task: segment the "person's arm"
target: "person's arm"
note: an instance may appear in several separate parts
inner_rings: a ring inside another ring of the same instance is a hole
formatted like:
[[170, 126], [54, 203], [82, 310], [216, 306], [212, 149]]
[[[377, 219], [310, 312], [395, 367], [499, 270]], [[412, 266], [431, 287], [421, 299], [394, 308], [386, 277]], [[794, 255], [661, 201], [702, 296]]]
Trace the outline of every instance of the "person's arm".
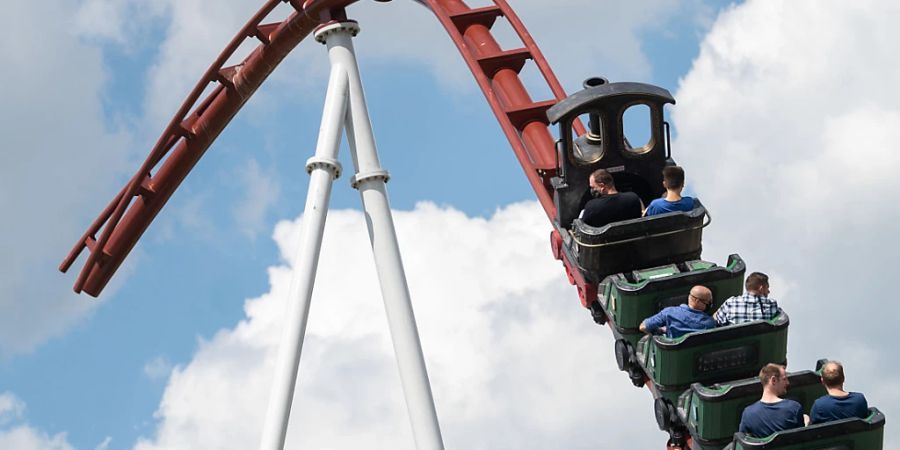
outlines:
[[810, 416], [806, 414], [803, 414], [803, 420], [804, 426], [809, 426], [811, 421]]
[[869, 415], [868, 410], [868, 405], [867, 400], [864, 395], [860, 393], [858, 397], [861, 397], [861, 401], [859, 405], [859, 410], [857, 414], [857, 417], [861, 418], [865, 418]]
[[820, 399], [817, 399], [813, 404], [810, 411], [810, 416], [809, 414], [810, 419], [808, 425], [816, 424], [823, 421], [821, 420], [820, 403]]
[[743, 414], [742, 412], [741, 420], [739, 426], [739, 432], [742, 432], [746, 434], [751, 434], [749, 431], [747, 424], [746, 417], [746, 412], [744, 412]]
[[728, 325], [729, 321], [728, 314], [728, 302], [726, 301], [721, 305], [713, 315], [713, 317], [716, 322], [718, 326], [723, 326]]
[[640, 324], [639, 329], [642, 332], [652, 334], [661, 330], [659, 329], [664, 326], [666, 322], [666, 311], [664, 310], [657, 313], [657, 314], [646, 319]]

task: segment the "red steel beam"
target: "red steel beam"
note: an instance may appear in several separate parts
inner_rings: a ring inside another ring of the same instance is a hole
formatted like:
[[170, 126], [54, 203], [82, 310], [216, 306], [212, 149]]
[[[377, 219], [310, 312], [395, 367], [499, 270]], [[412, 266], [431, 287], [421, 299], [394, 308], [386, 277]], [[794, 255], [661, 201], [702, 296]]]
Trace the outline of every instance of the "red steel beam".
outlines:
[[[331, 15], [357, 0], [287, 0], [297, 11], [281, 23], [263, 25], [263, 21], [282, 0], [268, 0], [237, 34], [207, 70], [163, 132], [146, 161], [78, 241], [60, 266], [61, 271], [66, 272], [86, 247], [90, 253], [73, 289], [97, 297], [163, 206], [209, 147], [240, 109], [290, 51], [321, 23], [331, 19]], [[470, 20], [461, 34], [449, 15], [473, 11], [460, 0], [425, 0], [450, 34], [476, 78], [548, 216], [552, 218], [556, 214], [548, 181], [556, 170], [554, 141], [541, 110], [552, 102], [533, 102], [518, 75], [518, 69], [502, 68], [491, 74], [485, 73], [477, 59], [505, 53], [487, 29], [494, 21]], [[565, 94], [536, 45], [508, 4], [499, 0], [497, 6], [521, 38], [557, 100], [564, 98]], [[262, 43], [238, 66], [227, 68], [223, 65], [247, 38], [258, 38]], [[200, 102], [200, 97], [210, 82], [219, 83], [209, 96]]]

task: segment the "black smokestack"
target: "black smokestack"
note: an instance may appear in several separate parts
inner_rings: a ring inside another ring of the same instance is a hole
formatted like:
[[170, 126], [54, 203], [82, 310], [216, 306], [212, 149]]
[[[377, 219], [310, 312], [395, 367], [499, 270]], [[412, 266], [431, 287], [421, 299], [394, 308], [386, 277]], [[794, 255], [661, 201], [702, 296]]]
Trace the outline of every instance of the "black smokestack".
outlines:
[[[593, 142], [599, 142], [601, 138], [601, 128], [599, 114], [596, 112], [590, 112], [589, 117], [589, 128], [588, 139]], [[583, 84], [584, 89], [587, 89], [603, 85], [608, 83], [607, 79], [600, 77], [592, 77], [585, 80]]]

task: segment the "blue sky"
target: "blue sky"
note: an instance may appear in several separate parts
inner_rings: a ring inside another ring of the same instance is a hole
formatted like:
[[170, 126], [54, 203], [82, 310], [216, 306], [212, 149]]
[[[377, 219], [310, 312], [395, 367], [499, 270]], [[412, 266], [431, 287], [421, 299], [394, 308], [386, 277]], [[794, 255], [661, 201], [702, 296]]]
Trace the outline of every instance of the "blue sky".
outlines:
[[[100, 301], [70, 293], [75, 274], [58, 275], [54, 268], [90, 221], [132, 173], [199, 74], [258, 5], [252, 2], [88, 0], [7, 4], [0, 54], [18, 69], [0, 75], [0, 126], [9, 140], [0, 160], [0, 206], [8, 215], [0, 291], [0, 441], [31, 449], [216, 448], [212, 441], [254, 443], [265, 404], [266, 365], [273, 348], [269, 323], [276, 317], [308, 180], [302, 166], [314, 150], [327, 72], [324, 47], [304, 41], [226, 129], [158, 217]], [[900, 391], [876, 375], [899, 368], [891, 350], [889, 256], [900, 248], [888, 238], [900, 213], [891, 165], [896, 162], [897, 94], [880, 88], [900, 82], [900, 67], [893, 62], [899, 41], [889, 19], [900, 11], [888, 1], [822, 6], [822, 2], [661, 0], [628, 2], [561, 0], [551, 5], [525, 0], [512, 2], [570, 93], [588, 76], [649, 82], [669, 88], [679, 102], [670, 112], [676, 135], [674, 157], [687, 168], [690, 186], [713, 211], [715, 219], [705, 241], [706, 259], [720, 262], [733, 251], [773, 277], [773, 293], [792, 314], [790, 358], [796, 370], [810, 368], [818, 357], [831, 356], [847, 362], [850, 388], [863, 391], [887, 413], [900, 410]], [[387, 4], [365, 2], [349, 12], [364, 28], [356, 43], [382, 164], [393, 174], [389, 188], [416, 308], [448, 448], [497, 448], [496, 434], [528, 428], [517, 448], [578, 448], [591, 445], [577, 428], [630, 414], [635, 422], [606, 430], [606, 442], [660, 445], [665, 436], [654, 430], [650, 398], [613, 369], [610, 333], [592, 325], [547, 249], [549, 228], [501, 131], [450, 41], [422, 6], [397, 1]], [[356, 194], [344, 176], [335, 186], [326, 241], [301, 374], [289, 448], [350, 448], [362, 441], [381, 449], [411, 446], [383, 318], [375, 285]], [[15, 44], [39, 23], [50, 32], [31, 47]], [[370, 426], [348, 429], [347, 418], [370, 420]], [[888, 429], [888, 448], [897, 448], [896, 433]], [[534, 391], [517, 400], [515, 386]], [[823, 329], [842, 338], [823, 341]], [[524, 377], [497, 384], [517, 372]]]

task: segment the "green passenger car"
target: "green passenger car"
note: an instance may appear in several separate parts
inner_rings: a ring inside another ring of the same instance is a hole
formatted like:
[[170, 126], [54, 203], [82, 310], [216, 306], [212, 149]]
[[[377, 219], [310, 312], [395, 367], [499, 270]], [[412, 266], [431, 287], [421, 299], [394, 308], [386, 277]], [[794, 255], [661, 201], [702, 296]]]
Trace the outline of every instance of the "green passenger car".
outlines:
[[[693, 450], [719, 450], [732, 442], [734, 434], [738, 430], [742, 413], [745, 407], [759, 400], [762, 394], [762, 386], [757, 376], [745, 379], [706, 386], [696, 383], [679, 397], [677, 412], [681, 422], [685, 424], [693, 439]], [[785, 397], [799, 402], [803, 407], [804, 412], [808, 413], [814, 401], [826, 393], [825, 389], [818, 374], [812, 371], [803, 371], [788, 374], [790, 386]]]
[[697, 284], [707, 286], [713, 293], [714, 301], [710, 308], [711, 312], [719, 307], [725, 299], [742, 293], [745, 264], [738, 254], [729, 255], [727, 263], [724, 267], [703, 260], [694, 260], [679, 264], [673, 264], [614, 275], [607, 278], [601, 288], [601, 300], [604, 314], [609, 317], [617, 333], [628, 341], [632, 346], [644, 335], [637, 329], [643, 320], [655, 314], [665, 307], [686, 303], [688, 291]]
[[691, 333], [674, 339], [663, 336], [646, 336], [639, 341], [636, 347], [638, 364], [652, 381], [661, 395], [674, 405], [680, 395], [694, 383], [713, 383], [756, 376], [763, 365], [770, 363], [784, 364], [786, 360], [788, 322], [788, 315], [783, 312], [771, 320], [757, 321]]
[[884, 415], [876, 408], [870, 408], [868, 417], [863, 419], [857, 418], [846, 419], [783, 431], [764, 438], [752, 438], [738, 432], [734, 438], [734, 442], [724, 449], [729, 450], [882, 450], [885, 419]]

